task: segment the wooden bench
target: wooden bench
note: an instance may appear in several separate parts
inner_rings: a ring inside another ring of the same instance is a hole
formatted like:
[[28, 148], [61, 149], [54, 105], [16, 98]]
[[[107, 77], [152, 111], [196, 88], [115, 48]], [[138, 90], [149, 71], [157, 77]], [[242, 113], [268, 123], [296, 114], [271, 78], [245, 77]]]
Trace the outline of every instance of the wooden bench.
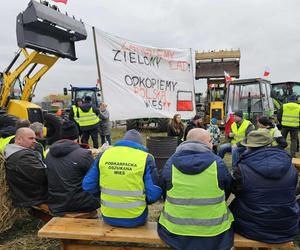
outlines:
[[[157, 223], [149, 222], [145, 225], [137, 228], [124, 228], [112, 227], [100, 220], [65, 218], [54, 217], [42, 228], [38, 232], [38, 237], [46, 238], [61, 239], [61, 250], [85, 250], [89, 249], [94, 250], [98, 249], [113, 250], [118, 250], [159, 249], [170, 249], [159, 237], [157, 233]], [[235, 249], [249, 249], [253, 248], [266, 249], [270, 249], [274, 248], [281, 249], [293, 249], [294, 246], [292, 242], [281, 244], [268, 244], [248, 239], [236, 234], [234, 240]]]
[[292, 158], [292, 162], [298, 171], [298, 175], [300, 175], [300, 158]]

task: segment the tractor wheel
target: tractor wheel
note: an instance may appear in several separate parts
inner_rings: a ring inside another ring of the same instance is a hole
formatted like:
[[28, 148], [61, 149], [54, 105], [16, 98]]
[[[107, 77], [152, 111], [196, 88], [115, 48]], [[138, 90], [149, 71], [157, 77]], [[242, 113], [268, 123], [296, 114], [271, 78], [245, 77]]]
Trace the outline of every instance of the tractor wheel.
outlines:
[[169, 121], [169, 119], [167, 118], [161, 118], [157, 119], [157, 131], [160, 132], [167, 132]]
[[138, 127], [138, 123], [136, 119], [129, 119], [131, 120], [126, 120], [126, 127], [127, 131], [133, 129], [137, 129]]
[[49, 145], [53, 144], [54, 142], [60, 139], [61, 139], [61, 118], [49, 113], [45, 113], [44, 116], [44, 120], [45, 124], [44, 124], [47, 129], [47, 136], [46, 138]]

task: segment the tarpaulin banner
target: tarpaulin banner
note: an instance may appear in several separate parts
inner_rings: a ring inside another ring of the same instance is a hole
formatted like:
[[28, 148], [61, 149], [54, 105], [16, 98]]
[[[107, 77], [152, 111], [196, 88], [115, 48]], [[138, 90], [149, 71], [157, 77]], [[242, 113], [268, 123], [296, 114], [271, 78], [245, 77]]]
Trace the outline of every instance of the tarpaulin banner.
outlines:
[[181, 114], [183, 119], [190, 119], [195, 113], [194, 82], [191, 49], [158, 48], [145, 45], [117, 37], [96, 29], [97, 50], [98, 48], [101, 76], [101, 83], [104, 95], [104, 99], [108, 106], [111, 120], [121, 120], [143, 118], [170, 118], [177, 113]]

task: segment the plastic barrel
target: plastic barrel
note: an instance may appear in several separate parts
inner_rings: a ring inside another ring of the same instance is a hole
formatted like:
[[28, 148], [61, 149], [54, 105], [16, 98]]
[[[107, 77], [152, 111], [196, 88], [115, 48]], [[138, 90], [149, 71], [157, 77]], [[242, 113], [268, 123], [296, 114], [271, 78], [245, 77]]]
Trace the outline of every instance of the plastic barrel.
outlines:
[[158, 170], [161, 171], [166, 162], [170, 157], [173, 153], [175, 153], [177, 145], [177, 137], [168, 137], [156, 136], [158, 137], [152, 136], [154, 137], [147, 137], [147, 141], [146, 143], [150, 153], [154, 156]]

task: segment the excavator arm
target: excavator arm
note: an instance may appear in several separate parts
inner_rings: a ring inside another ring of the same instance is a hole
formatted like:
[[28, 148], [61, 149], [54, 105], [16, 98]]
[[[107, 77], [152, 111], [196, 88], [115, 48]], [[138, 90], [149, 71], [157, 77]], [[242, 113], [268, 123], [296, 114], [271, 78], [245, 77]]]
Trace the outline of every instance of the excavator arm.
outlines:
[[[31, 68], [24, 78], [24, 86], [21, 98], [21, 100], [26, 101], [31, 101], [32, 95], [32, 91], [40, 78], [55, 64], [59, 57], [57, 56], [53, 56], [47, 55], [37, 51], [33, 51], [30, 53], [25, 49], [21, 49], [16, 56], [18, 58], [21, 52], [24, 55], [25, 59], [15, 70], [10, 73], [6, 70], [3, 74], [3, 82], [0, 97], [0, 108], [5, 108], [7, 105], [13, 85], [15, 82], [24, 71], [31, 66]], [[31, 77], [30, 74], [38, 64], [43, 66]], [[10, 67], [14, 66], [11, 63]]]

